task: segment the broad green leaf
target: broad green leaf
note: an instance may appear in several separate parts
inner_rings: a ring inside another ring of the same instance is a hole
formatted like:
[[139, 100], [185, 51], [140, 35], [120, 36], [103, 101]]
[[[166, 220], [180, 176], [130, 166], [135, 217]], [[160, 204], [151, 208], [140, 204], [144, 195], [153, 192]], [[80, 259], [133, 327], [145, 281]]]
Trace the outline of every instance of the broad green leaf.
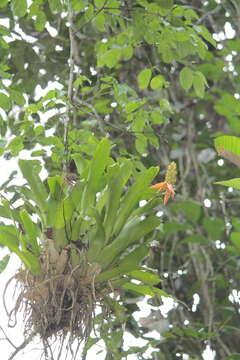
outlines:
[[214, 140], [214, 144], [216, 149], [221, 156], [227, 159], [232, 162], [236, 165], [240, 167], [240, 138], [233, 136], [220, 136]]
[[10, 89], [8, 89], [9, 93], [11, 97], [11, 100], [15, 102], [16, 104], [20, 106], [24, 106], [26, 101], [25, 100], [25, 99], [22, 93], [18, 91]]
[[10, 219], [14, 221], [20, 222], [20, 218], [19, 213], [17, 209], [13, 209], [10, 204], [7, 200], [3, 200], [2, 203], [3, 206], [0, 206], [0, 216], [4, 218]]
[[94, 208], [93, 212], [96, 222], [92, 230], [89, 231], [88, 236], [88, 242], [89, 246], [88, 253], [88, 259], [90, 263], [94, 263], [96, 258], [106, 242], [105, 235], [105, 230], [103, 226], [103, 222], [101, 217], [97, 210], [95, 209]]
[[164, 86], [165, 82], [165, 80], [163, 76], [162, 75], [158, 75], [154, 77], [153, 77], [150, 83], [150, 87], [154, 90], [160, 88], [162, 88]]
[[127, 103], [125, 107], [126, 114], [127, 113], [131, 113], [138, 109], [140, 107], [144, 104], [144, 101], [131, 101]]
[[199, 26], [194, 26], [194, 29], [206, 40], [213, 46], [216, 47], [216, 42], [213, 38], [211, 34], [205, 26], [201, 26], [197, 25]]
[[98, 66], [102, 66], [105, 65], [110, 69], [116, 66], [121, 57], [122, 53], [121, 49], [117, 48], [113, 48], [105, 52], [104, 53], [103, 55], [98, 57]]
[[236, 188], [234, 189], [240, 190], [240, 178], [235, 178], [233, 179], [222, 181], [215, 182], [215, 184], [223, 185], [229, 187]]
[[141, 154], [145, 154], [147, 151], [147, 137], [143, 134], [137, 134], [136, 137], [135, 142], [136, 150]]
[[140, 89], [144, 89], [148, 87], [151, 77], [152, 73], [152, 70], [150, 69], [145, 69], [143, 70], [139, 73], [137, 77], [138, 85]]
[[161, 281], [161, 280], [157, 275], [150, 273], [146, 271], [140, 270], [135, 270], [128, 273], [129, 276], [137, 280], [139, 280], [144, 283], [150, 285], [155, 285], [160, 283]]
[[187, 218], [189, 220], [193, 222], [199, 221], [198, 220], [201, 215], [202, 210], [202, 206], [196, 202], [194, 202], [190, 200], [185, 200], [187, 201], [183, 201], [173, 204], [172, 207], [173, 211], [176, 213], [180, 212], [178, 211], [183, 211]]
[[165, 223], [164, 224], [164, 232], [168, 234], [180, 231], [182, 231], [186, 230], [191, 229], [191, 228], [190, 224], [182, 224], [178, 222], [174, 221], [169, 221]]
[[109, 177], [107, 191], [106, 212], [105, 214], [104, 225], [106, 233], [106, 240], [108, 241], [112, 233], [113, 228], [116, 217], [119, 207], [120, 201], [120, 197], [124, 186], [131, 174], [131, 169], [130, 164], [127, 162], [121, 167], [117, 164], [109, 168]]
[[197, 96], [201, 98], [203, 98], [205, 91], [205, 87], [207, 84], [207, 82], [204, 75], [199, 71], [196, 71], [193, 76], [193, 86]]
[[27, 182], [31, 189], [32, 198], [43, 212], [46, 210], [47, 206], [46, 200], [47, 200], [48, 195], [45, 187], [42, 181], [39, 176], [39, 162], [35, 160], [19, 160], [19, 166], [23, 176], [27, 181]]
[[4, 271], [8, 264], [10, 257], [10, 255], [5, 255], [0, 261], [0, 274]]
[[122, 201], [121, 206], [117, 215], [113, 233], [118, 234], [127, 220], [135, 206], [138, 204], [142, 197], [142, 193], [147, 189], [152, 181], [159, 171], [159, 167], [152, 167], [143, 172], [139, 175], [136, 181], [130, 188], [127, 193], [124, 197]]
[[90, 208], [94, 205], [95, 201], [96, 192], [98, 191], [102, 174], [106, 167], [109, 161], [110, 144], [108, 139], [103, 139], [99, 144], [97, 148], [94, 156], [90, 164], [90, 168], [88, 176], [87, 183], [84, 190], [82, 198], [82, 209], [83, 213], [87, 212], [91, 212]]
[[27, 243], [30, 247], [35, 255], [39, 255], [40, 251], [37, 241], [37, 236], [38, 232], [37, 229], [37, 225], [34, 223], [25, 209], [24, 209], [20, 211], [20, 215], [23, 225], [26, 234], [27, 242]]
[[203, 227], [207, 232], [213, 240], [218, 240], [220, 239], [222, 234], [225, 230], [226, 228], [225, 223], [223, 219], [219, 217], [205, 217], [203, 221]]
[[11, 101], [9, 97], [5, 94], [4, 93], [0, 93], [0, 107], [6, 111], [9, 111], [11, 107]]
[[160, 125], [160, 124], [164, 123], [164, 118], [160, 110], [154, 109], [151, 113], [152, 124], [156, 124]]
[[150, 216], [143, 220], [141, 222], [140, 218], [134, 218], [126, 224], [120, 233], [114, 241], [113, 241], [100, 252], [98, 259], [95, 261], [105, 268], [113, 262], [116, 258], [118, 256], [127, 249], [129, 245], [133, 244], [134, 242], [139, 241], [146, 235], [155, 229], [160, 225], [160, 219], [154, 216]]
[[174, 1], [172, 0], [156, 0], [156, 3], [161, 7], [165, 9], [171, 9], [174, 3]]
[[238, 249], [240, 249], [240, 232], [231, 232], [230, 238], [231, 242], [235, 244]]
[[77, 11], [82, 11], [88, 4], [88, 0], [80, 0], [82, 1], [76, 0], [70, 0], [71, 5], [72, 9], [72, 10]]
[[61, 11], [62, 9], [62, 7], [61, 0], [48, 0], [49, 6], [52, 13], [57, 13]]
[[103, 11], [102, 11], [96, 15], [95, 19], [95, 23], [97, 30], [101, 32], [105, 32], [106, 31], [105, 26], [106, 21], [105, 16]]
[[125, 274], [129, 272], [129, 271], [136, 270], [138, 267], [141, 261], [147, 254], [149, 250], [147, 246], [143, 244], [138, 247], [130, 252], [131, 253], [127, 255], [117, 263], [117, 265], [111, 269], [103, 272], [99, 275], [96, 278], [96, 282], [106, 281]]
[[68, 198], [63, 200], [64, 201], [56, 201], [51, 198], [47, 201], [48, 209], [47, 220], [48, 226], [51, 226], [57, 229], [60, 229], [65, 227], [71, 219], [74, 209], [74, 205]]
[[29, 269], [30, 269], [33, 274], [36, 274], [40, 272], [40, 265], [37, 257], [34, 256], [34, 255], [27, 251], [21, 251], [18, 246], [19, 241], [18, 236], [18, 232], [15, 226], [0, 225], [0, 242], [1, 244], [6, 246], [19, 257], [25, 266]]
[[100, 9], [104, 7], [105, 4], [106, 6], [106, 0], [94, 0], [94, 3], [96, 7]]
[[18, 17], [22, 17], [26, 14], [27, 10], [27, 0], [11, 0], [11, 7], [14, 15]]
[[0, 8], [5, 8], [3, 7], [7, 6], [8, 2], [8, 0], [0, 0]]
[[154, 289], [153, 291], [152, 287], [145, 285], [137, 284], [129, 282], [127, 283], [122, 285], [123, 288], [129, 290], [133, 291], [139, 294], [144, 295], [154, 296], [155, 294]]
[[180, 72], [179, 77], [180, 83], [183, 88], [187, 91], [188, 90], [192, 87], [193, 83], [193, 74], [192, 70], [188, 67], [184, 67]]
[[36, 16], [36, 18], [34, 22], [34, 25], [37, 31], [43, 31], [45, 28], [46, 23], [47, 19], [45, 13], [43, 11], [39, 11]]

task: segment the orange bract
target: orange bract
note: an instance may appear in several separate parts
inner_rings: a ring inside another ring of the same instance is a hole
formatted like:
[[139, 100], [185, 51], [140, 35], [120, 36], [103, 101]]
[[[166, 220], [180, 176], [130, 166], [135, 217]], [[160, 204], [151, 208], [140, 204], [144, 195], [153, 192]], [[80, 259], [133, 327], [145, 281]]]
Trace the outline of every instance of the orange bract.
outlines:
[[160, 182], [149, 187], [152, 189], [158, 189], [157, 193], [158, 192], [165, 192], [164, 199], [164, 205], [166, 205], [170, 197], [172, 197], [173, 198], [175, 194], [174, 190], [171, 184], [165, 181], [166, 182]]

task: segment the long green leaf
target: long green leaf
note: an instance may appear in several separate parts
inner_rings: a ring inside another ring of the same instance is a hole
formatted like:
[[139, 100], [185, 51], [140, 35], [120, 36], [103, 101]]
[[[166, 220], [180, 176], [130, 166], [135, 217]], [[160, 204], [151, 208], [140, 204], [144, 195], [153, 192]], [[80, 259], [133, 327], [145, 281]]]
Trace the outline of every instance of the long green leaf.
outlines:
[[122, 275], [126, 274], [130, 271], [135, 270], [138, 268], [139, 264], [143, 258], [147, 255], [148, 251], [148, 247], [144, 244], [143, 244], [138, 247], [132, 251], [126, 256], [118, 262], [117, 266], [110, 270], [105, 271], [99, 274], [96, 278], [96, 282], [99, 282], [109, 280]]
[[0, 274], [4, 271], [8, 264], [10, 257], [10, 255], [5, 255], [0, 261]]
[[19, 213], [17, 209], [14, 209], [10, 207], [10, 203], [6, 200], [3, 200], [2, 202], [3, 206], [0, 206], [0, 216], [4, 218], [10, 219], [15, 221], [20, 222], [20, 218]]
[[153, 296], [158, 295], [168, 297], [169, 295], [164, 291], [155, 287], [151, 286], [144, 285], [140, 284], [130, 283], [132, 282], [129, 282], [125, 283], [121, 286], [125, 289], [130, 290], [142, 295], [148, 295]]
[[118, 234], [121, 230], [126, 221], [134, 208], [139, 202], [142, 196], [142, 193], [145, 191], [156, 175], [158, 173], [159, 169], [158, 167], [151, 167], [151, 168], [145, 171], [139, 175], [136, 181], [131, 187], [128, 191], [123, 200], [117, 216], [114, 226], [113, 234]]
[[1, 225], [0, 228], [0, 243], [6, 246], [20, 258], [24, 265], [31, 270], [33, 274], [36, 274], [40, 273], [40, 265], [37, 257], [32, 254], [28, 251], [21, 251], [18, 246], [19, 242], [19, 238], [18, 237], [16, 228], [13, 226]]
[[134, 218], [128, 223], [125, 226], [121, 232], [116, 239], [102, 250], [96, 260], [96, 262], [100, 264], [104, 269], [111, 264], [117, 256], [119, 256], [127, 247], [135, 242], [140, 240], [142, 237], [146, 235], [152, 231], [158, 226], [159, 226], [160, 222], [159, 217], [151, 216], [142, 221], [138, 218]]
[[96, 223], [92, 231], [90, 230], [88, 237], [89, 248], [88, 251], [88, 259], [90, 263], [93, 263], [96, 258], [103, 247], [105, 243], [105, 232], [104, 228], [102, 224], [102, 219], [97, 210], [93, 208], [93, 212], [95, 217]]
[[130, 272], [127, 274], [131, 276], [130, 277], [141, 281], [142, 282], [149, 285], [155, 285], [160, 283], [161, 281], [161, 280], [157, 275], [150, 273], [146, 271], [139, 270], [135, 270]]
[[121, 286], [125, 289], [133, 291], [139, 294], [144, 295], [154, 296], [155, 294], [154, 290], [149, 286], [140, 284], [137, 284], [129, 282], [124, 284]]
[[101, 177], [109, 161], [110, 143], [108, 139], [103, 139], [99, 144], [97, 148], [94, 156], [90, 166], [87, 182], [83, 193], [82, 200], [82, 212], [87, 215], [91, 213], [91, 208], [95, 202], [96, 193], [99, 188]]
[[37, 241], [37, 236], [38, 232], [37, 229], [37, 225], [34, 223], [25, 209], [24, 209], [20, 211], [20, 215], [23, 225], [24, 229], [26, 233], [26, 238], [27, 244], [34, 253], [34, 254], [39, 255], [40, 251]]
[[223, 185], [228, 187], [232, 187], [238, 190], [240, 190], [240, 178], [235, 178], [233, 179], [232, 179], [224, 181], [215, 182], [215, 184]]
[[43, 212], [47, 211], [46, 210], [46, 202], [48, 195], [45, 187], [42, 181], [39, 176], [39, 162], [35, 160], [19, 160], [19, 166], [23, 175], [31, 189], [31, 192], [32, 198]]
[[107, 242], [111, 236], [119, 206], [120, 202], [120, 198], [123, 188], [129, 177], [131, 173], [131, 168], [128, 163], [126, 163], [121, 167], [117, 165], [109, 169], [109, 180], [107, 192], [107, 197], [106, 212], [105, 216], [104, 225], [106, 233]]
[[240, 138], [233, 136], [220, 136], [214, 140], [215, 147], [219, 154], [223, 157], [234, 163], [236, 165], [240, 167]]

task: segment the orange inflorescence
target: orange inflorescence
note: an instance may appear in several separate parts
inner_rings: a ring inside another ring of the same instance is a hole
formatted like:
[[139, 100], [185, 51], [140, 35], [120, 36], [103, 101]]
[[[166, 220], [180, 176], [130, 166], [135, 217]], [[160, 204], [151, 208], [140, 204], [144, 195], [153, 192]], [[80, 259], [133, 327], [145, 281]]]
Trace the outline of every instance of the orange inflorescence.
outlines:
[[175, 193], [173, 188], [172, 185], [166, 182], [162, 182], [151, 186], [150, 188], [153, 189], [158, 189], [158, 192], [165, 192], [164, 199], [164, 205], [166, 205], [170, 197], [174, 198]]
[[165, 178], [165, 181], [163, 182], [158, 183], [151, 186], [149, 187], [152, 189], [158, 189], [157, 193], [161, 192], [165, 192], [164, 199], [164, 205], [166, 205], [170, 197], [174, 198], [175, 193], [174, 190], [173, 186], [175, 185], [176, 181], [176, 175], [177, 173], [176, 164], [175, 162], [171, 162], [173, 163], [169, 164]]

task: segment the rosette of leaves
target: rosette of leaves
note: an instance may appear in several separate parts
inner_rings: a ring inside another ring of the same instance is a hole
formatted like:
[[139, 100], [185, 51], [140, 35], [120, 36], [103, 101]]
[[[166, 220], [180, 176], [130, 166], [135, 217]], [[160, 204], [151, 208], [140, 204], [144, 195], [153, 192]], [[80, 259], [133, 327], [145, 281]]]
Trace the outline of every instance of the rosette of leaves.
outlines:
[[[156, 215], [155, 207], [159, 200], [152, 198], [154, 192], [149, 186], [159, 170], [157, 167], [152, 167], [137, 174], [130, 161], [125, 159], [114, 161], [110, 156], [110, 142], [104, 138], [98, 145], [92, 159], [87, 159], [79, 154], [72, 155], [79, 173], [77, 181], [75, 176], [64, 175], [49, 177], [43, 182], [39, 175], [41, 169], [40, 162], [33, 160], [19, 160], [19, 166], [26, 184], [17, 188], [24, 204], [17, 208], [10, 207], [8, 201], [3, 201], [0, 210], [0, 216], [12, 219], [13, 225], [0, 225], [0, 242], [19, 256], [23, 264], [22, 269], [17, 273], [16, 278], [22, 286], [22, 291], [13, 312], [18, 312], [21, 301], [25, 304], [28, 317], [26, 325], [27, 329], [39, 334], [44, 341], [53, 335], [63, 335], [69, 332], [72, 340], [76, 339], [81, 340], [87, 338], [92, 328], [95, 304], [104, 305], [109, 294], [120, 288], [126, 289], [142, 294], [154, 295], [161, 292], [155, 285], [160, 282], [158, 276], [141, 268], [141, 262], [148, 252], [148, 245], [151, 240], [152, 233], [160, 224], [160, 219]], [[143, 207], [139, 207], [140, 199], [149, 199]], [[131, 279], [138, 279], [137, 283]]]

